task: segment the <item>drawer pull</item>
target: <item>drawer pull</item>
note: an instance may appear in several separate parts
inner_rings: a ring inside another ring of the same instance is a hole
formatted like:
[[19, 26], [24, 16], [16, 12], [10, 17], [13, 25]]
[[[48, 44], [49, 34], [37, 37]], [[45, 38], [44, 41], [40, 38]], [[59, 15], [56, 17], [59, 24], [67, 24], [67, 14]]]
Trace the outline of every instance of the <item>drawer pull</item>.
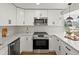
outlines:
[[57, 41], [59, 41], [58, 38]]
[[61, 46], [59, 46], [59, 51], [61, 51]]
[[65, 55], [68, 55], [68, 53], [65, 53]]
[[57, 41], [59, 41], [58, 39]]
[[25, 39], [28, 40], [28, 38]]
[[69, 49], [66, 45], [66, 49], [70, 51], [72, 50], [70, 49]]

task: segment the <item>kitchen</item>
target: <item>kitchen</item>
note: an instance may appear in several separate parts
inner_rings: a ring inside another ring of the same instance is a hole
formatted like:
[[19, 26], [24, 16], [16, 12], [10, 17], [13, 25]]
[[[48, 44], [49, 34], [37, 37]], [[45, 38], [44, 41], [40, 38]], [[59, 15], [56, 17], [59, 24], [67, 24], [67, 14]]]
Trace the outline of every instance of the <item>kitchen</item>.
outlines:
[[[78, 32], [79, 34], [78, 30], [79, 30], [78, 24], [79, 5], [78, 3], [38, 3], [40, 4], [34, 3], [0, 3], [0, 55], [78, 55], [79, 53], [79, 39], [78, 34], [79, 36]], [[71, 17], [72, 17], [69, 21], [67, 17]]]

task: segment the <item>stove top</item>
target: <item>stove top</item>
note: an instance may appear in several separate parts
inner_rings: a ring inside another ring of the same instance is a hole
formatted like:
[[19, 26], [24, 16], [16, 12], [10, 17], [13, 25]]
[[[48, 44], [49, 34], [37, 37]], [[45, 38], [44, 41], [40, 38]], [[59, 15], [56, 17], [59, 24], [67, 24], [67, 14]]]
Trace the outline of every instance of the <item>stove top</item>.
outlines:
[[34, 35], [40, 35], [40, 34], [44, 35], [48, 35], [48, 33], [46, 32], [34, 32], [33, 36]]
[[46, 32], [34, 32], [33, 37], [35, 39], [48, 39], [49, 37], [48, 38], [48, 33]]

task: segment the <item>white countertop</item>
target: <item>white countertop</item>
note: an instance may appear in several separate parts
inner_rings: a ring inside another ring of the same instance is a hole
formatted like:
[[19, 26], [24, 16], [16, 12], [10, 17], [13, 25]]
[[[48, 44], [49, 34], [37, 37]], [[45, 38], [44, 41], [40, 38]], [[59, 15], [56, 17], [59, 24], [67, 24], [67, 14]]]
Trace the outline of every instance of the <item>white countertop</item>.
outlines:
[[54, 34], [67, 44], [71, 46], [73, 48], [79, 52], [79, 41], [75, 41], [68, 39], [64, 37], [64, 33], [63, 35], [59, 34]]

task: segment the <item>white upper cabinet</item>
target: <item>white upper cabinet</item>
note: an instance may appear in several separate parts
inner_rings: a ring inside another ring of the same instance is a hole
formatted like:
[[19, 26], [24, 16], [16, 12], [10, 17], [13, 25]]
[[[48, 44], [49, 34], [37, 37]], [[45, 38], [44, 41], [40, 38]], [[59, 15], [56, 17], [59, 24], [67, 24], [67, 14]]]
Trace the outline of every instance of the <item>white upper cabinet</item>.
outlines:
[[47, 13], [48, 15], [48, 10], [41, 10], [41, 16], [44, 17], [48, 17], [48, 16]]
[[18, 8], [17, 9], [17, 24], [21, 25], [25, 25], [23, 24], [28, 25], [34, 25], [34, 17], [38, 17], [36, 18], [43, 17], [48, 17], [48, 25], [61, 26], [65, 25], [64, 24], [63, 16], [61, 14], [61, 10], [25, 10]]
[[62, 15], [61, 14], [61, 10], [25, 10], [18, 8], [17, 9], [17, 24], [21, 25], [25, 25], [23, 24], [28, 25], [34, 25], [34, 17], [38, 17], [36, 18], [43, 17], [48, 17], [48, 25], [61, 26], [65, 25], [64, 24], [64, 21]]
[[17, 8], [11, 4], [5, 3], [1, 4], [0, 5], [0, 23], [1, 27], [3, 25], [25, 25], [23, 24], [28, 25], [34, 25], [34, 17], [48, 17], [48, 25], [51, 25], [62, 26], [64, 22], [62, 21], [64, 21], [61, 14], [61, 10], [26, 10], [19, 8]]
[[[16, 22], [16, 7], [11, 4], [6, 3], [2, 3], [1, 5], [0, 3], [0, 26], [6, 25], [14, 25]], [[9, 23], [10, 23], [11, 24], [9, 24]]]
[[25, 10], [20, 8], [16, 8], [14, 5], [7, 3], [4, 3], [0, 4], [0, 26], [5, 25], [25, 25], [23, 24], [28, 25], [34, 25], [34, 17], [48, 17], [48, 25], [52, 25], [61, 26], [65, 25], [64, 24], [63, 25], [64, 21], [61, 14], [61, 10]]
[[33, 25], [34, 21], [34, 18], [36, 14], [35, 15], [35, 10], [25, 10], [25, 24], [28, 25]]
[[21, 25], [25, 24], [24, 17], [24, 9], [18, 8], [17, 9], [17, 25]]
[[28, 25], [34, 25], [34, 17], [38, 17], [36, 18], [41, 17], [47, 17], [47, 10], [25, 10], [25, 24]]
[[64, 21], [62, 15], [61, 14], [61, 10], [48, 10], [48, 25], [60, 26], [64, 26], [63, 25], [64, 22], [62, 21]]
[[36, 17], [47, 17], [47, 10], [35, 10], [36, 12], [35, 11]]

